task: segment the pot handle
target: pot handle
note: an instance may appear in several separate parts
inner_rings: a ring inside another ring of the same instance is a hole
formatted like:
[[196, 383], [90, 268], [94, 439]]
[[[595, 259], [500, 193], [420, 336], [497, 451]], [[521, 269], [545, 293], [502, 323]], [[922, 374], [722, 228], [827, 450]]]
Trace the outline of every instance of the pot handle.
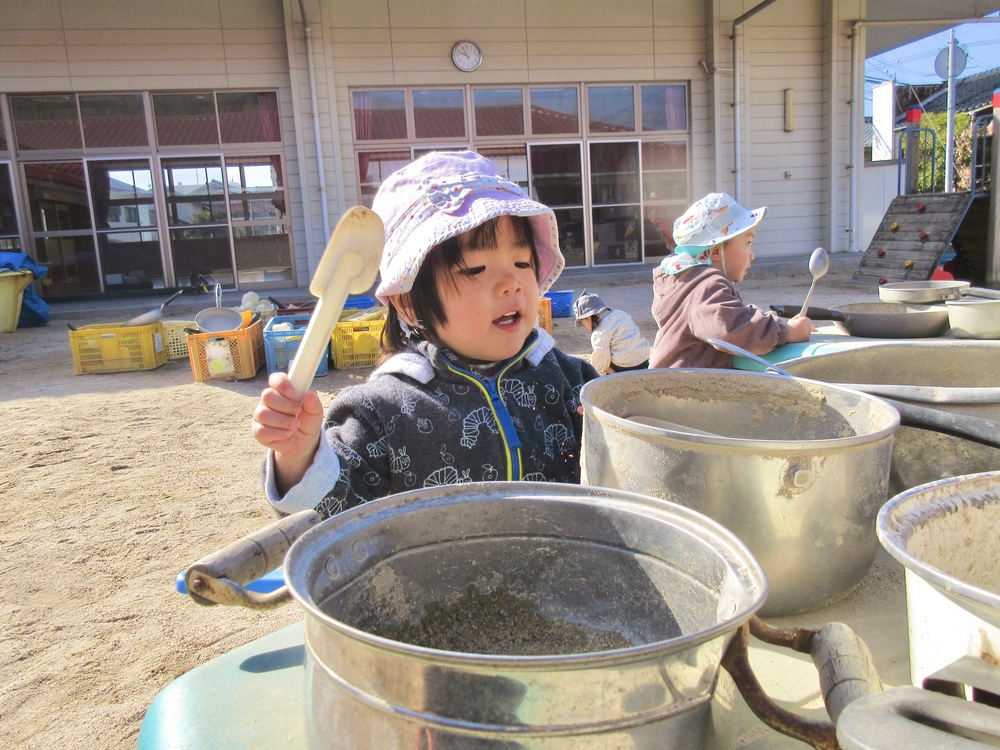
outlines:
[[287, 585], [267, 594], [248, 591], [244, 586], [280, 566], [290, 546], [308, 530], [320, 522], [321, 518], [315, 510], [306, 510], [283, 518], [199, 560], [184, 571], [184, 578], [188, 593], [198, 603], [204, 605], [220, 604], [241, 606], [253, 609], [271, 609], [288, 601], [292, 598]]
[[[854, 700], [882, 691], [884, 687], [876, 671], [867, 645], [846, 624], [833, 622], [818, 630], [773, 628], [754, 616], [738, 630], [723, 657], [722, 665], [731, 676], [748, 706], [759, 719], [776, 731], [804, 742], [819, 750], [839, 750], [835, 724], [842, 711]], [[788, 647], [798, 652], [810, 654], [819, 674], [821, 688], [830, 722], [820, 721], [803, 717], [780, 707], [767, 696], [753, 672], [748, 657], [748, 641], [751, 633], [757, 638], [773, 645]]]

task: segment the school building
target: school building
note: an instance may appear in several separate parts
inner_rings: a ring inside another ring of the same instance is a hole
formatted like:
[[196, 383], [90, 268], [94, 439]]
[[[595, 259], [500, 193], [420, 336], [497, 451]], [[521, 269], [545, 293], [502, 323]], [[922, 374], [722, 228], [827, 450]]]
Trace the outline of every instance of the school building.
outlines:
[[348, 205], [366, 204], [388, 173], [429, 150], [470, 148], [492, 159], [513, 179], [555, 210], [568, 266], [601, 267], [643, 262], [670, 252], [672, 220], [692, 201], [713, 190], [728, 191], [746, 206], [770, 206], [754, 247], [758, 255], [802, 255], [821, 245], [835, 252], [864, 249], [859, 243], [863, 149], [862, 77], [865, 57], [1000, 8], [999, 2], [895, 0], [218, 0], [35, 0], [7, 4], [0, 18], [0, 251], [24, 251], [50, 270], [42, 293], [50, 299], [186, 287], [202, 275], [232, 289], [257, 291], [307, 285], [332, 228]]

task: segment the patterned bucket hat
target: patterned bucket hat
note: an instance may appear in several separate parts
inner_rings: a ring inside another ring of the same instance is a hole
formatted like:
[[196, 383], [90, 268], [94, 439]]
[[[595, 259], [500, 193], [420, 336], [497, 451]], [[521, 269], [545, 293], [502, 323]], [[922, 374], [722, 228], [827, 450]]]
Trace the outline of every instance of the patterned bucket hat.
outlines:
[[384, 303], [392, 296], [410, 291], [423, 260], [435, 246], [498, 216], [511, 215], [529, 217], [538, 258], [539, 292], [547, 291], [566, 265], [558, 244], [558, 227], [553, 211], [529, 197], [521, 187], [503, 177], [493, 162], [471, 151], [456, 152], [432, 152], [399, 169], [388, 177], [378, 189], [371, 208], [383, 221], [386, 231], [386, 240], [380, 265], [380, 281], [375, 295]]
[[580, 325], [580, 321], [585, 318], [593, 316], [610, 309], [599, 295], [591, 293], [584, 289], [580, 296], [574, 301], [573, 310], [577, 325]]
[[743, 207], [726, 193], [711, 193], [695, 203], [680, 217], [673, 223], [673, 234], [677, 247], [675, 252], [696, 255], [726, 240], [736, 236], [756, 226], [764, 217], [767, 207], [750, 210]]

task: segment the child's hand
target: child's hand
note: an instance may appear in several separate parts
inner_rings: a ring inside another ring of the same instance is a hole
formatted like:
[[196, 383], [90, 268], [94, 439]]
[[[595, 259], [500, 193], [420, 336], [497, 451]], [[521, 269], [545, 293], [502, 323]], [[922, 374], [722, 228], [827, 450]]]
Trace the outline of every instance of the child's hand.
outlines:
[[286, 373], [278, 372], [270, 375], [267, 388], [262, 392], [260, 402], [253, 413], [252, 434], [259, 443], [275, 452], [275, 464], [280, 480], [279, 485], [291, 486], [297, 483], [312, 461], [322, 436], [323, 408], [317, 393], [307, 390], [300, 402], [295, 396], [295, 389]]
[[814, 330], [810, 319], [806, 317], [801, 317], [797, 316], [787, 321], [788, 334], [786, 339], [787, 343], [795, 343], [809, 341], [811, 333]]

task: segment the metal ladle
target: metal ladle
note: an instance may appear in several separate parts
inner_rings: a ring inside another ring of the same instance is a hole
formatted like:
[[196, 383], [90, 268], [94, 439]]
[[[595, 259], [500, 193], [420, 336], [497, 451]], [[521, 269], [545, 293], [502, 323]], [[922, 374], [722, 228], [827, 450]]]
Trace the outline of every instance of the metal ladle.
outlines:
[[812, 281], [800, 311], [795, 317], [799, 317], [808, 316], [808, 309], [810, 301], [818, 279], [825, 275], [829, 269], [829, 256], [827, 252], [824, 248], [820, 247], [814, 250], [809, 259], [808, 268], [812, 276]]

